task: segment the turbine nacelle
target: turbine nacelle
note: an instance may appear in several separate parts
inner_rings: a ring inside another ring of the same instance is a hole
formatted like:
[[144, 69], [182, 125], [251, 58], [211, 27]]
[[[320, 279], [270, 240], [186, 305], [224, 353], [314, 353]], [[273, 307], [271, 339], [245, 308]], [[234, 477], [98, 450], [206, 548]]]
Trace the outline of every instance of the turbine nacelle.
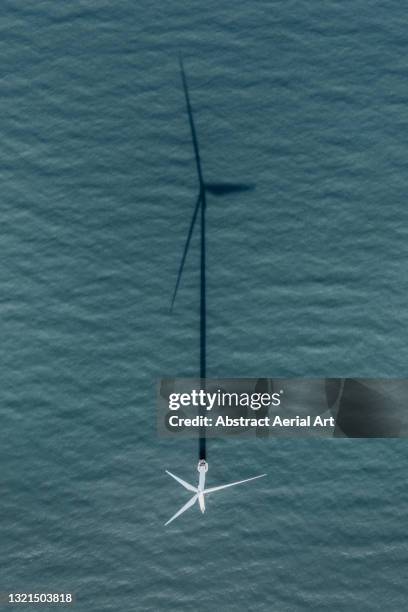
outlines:
[[198, 472], [200, 473], [204, 472], [205, 474], [208, 470], [208, 464], [205, 459], [200, 459], [200, 460], [197, 467]]

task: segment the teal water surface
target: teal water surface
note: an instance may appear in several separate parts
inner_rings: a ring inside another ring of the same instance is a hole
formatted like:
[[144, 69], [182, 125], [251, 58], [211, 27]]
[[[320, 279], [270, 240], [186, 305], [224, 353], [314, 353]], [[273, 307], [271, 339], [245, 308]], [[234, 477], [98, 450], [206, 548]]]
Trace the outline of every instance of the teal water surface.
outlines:
[[406, 609], [407, 446], [405, 440], [210, 440], [208, 481], [214, 484], [267, 472], [267, 478], [209, 499], [204, 517], [194, 508], [167, 529], [163, 524], [186, 499], [185, 492], [164, 474], [166, 468], [192, 482], [196, 477], [196, 442], [159, 440], [155, 428], [156, 380], [162, 376], [196, 376], [198, 371], [198, 238], [195, 234], [174, 313], [169, 315], [169, 304], [198, 188], [178, 66], [178, 53], [184, 55], [207, 179], [256, 183], [256, 191], [208, 199], [208, 375], [212, 377], [405, 376], [408, 356], [408, 207], [407, 13], [402, 3], [354, 1], [301, 2], [149, 2], [78, 0], [67, 2], [4, 0], [2, 12], [1, 127], [2, 231], [0, 251], [1, 562], [0, 591], [74, 592], [79, 611], [208, 612], [399, 611]]

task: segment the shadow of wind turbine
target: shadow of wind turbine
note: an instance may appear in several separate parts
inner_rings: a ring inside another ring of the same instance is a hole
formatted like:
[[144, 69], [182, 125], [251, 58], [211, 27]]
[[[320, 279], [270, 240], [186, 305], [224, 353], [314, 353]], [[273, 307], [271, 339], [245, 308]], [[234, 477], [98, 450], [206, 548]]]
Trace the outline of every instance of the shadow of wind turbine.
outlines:
[[[206, 197], [208, 193], [214, 196], [221, 196], [253, 190], [255, 186], [251, 184], [226, 182], [214, 182], [206, 183], [203, 172], [199, 144], [193, 114], [187, 79], [181, 55], [179, 59], [180, 71], [194, 155], [197, 175], [197, 187], [198, 193], [187, 235], [172, 297], [170, 310], [173, 311], [174, 306], [180, 285], [195, 226], [199, 218], [200, 222], [200, 338], [199, 342], [200, 352], [200, 379], [206, 379], [206, 329], [207, 325], [206, 314], [206, 210], [207, 204]], [[199, 434], [199, 460], [206, 460], [206, 444], [205, 429], [203, 426]], [[200, 412], [204, 411], [200, 407]]]
[[[205, 218], [206, 198], [206, 194], [208, 193], [216, 197], [237, 193], [252, 191], [255, 189], [255, 184], [249, 183], [215, 182], [208, 183], [204, 180], [197, 134], [194, 121], [187, 80], [182, 57], [180, 55], [179, 59], [180, 71], [184, 94], [194, 153], [198, 183], [198, 195], [189, 228], [178, 272], [174, 291], [172, 297], [170, 310], [172, 311], [178, 291], [183, 271], [192, 236], [200, 208], [201, 208], [201, 223], [205, 222]], [[205, 239], [205, 226], [203, 231]]]

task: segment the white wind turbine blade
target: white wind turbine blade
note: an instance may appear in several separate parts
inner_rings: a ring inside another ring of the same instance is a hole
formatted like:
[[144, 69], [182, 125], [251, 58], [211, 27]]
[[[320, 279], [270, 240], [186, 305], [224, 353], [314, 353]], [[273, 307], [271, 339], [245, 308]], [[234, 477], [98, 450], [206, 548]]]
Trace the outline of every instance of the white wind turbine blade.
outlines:
[[197, 488], [193, 486], [188, 483], [170, 472], [166, 470], [166, 473], [176, 480], [177, 481], [184, 487], [188, 490], [195, 493], [197, 492]]
[[198, 497], [197, 493], [177, 512], [165, 523], [165, 527], [169, 524], [179, 516], [183, 513], [195, 503]]
[[266, 476], [268, 474], [264, 474], [257, 476], [247, 479], [223, 485], [216, 487], [209, 488], [204, 490], [204, 494], [205, 494], [221, 490], [227, 488], [253, 480]]

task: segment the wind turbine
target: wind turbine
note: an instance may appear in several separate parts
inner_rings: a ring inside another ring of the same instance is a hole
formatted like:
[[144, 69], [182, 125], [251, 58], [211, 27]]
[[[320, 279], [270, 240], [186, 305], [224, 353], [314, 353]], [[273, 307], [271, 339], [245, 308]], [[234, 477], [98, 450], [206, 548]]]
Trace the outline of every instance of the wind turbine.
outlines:
[[215, 487], [205, 489], [205, 471], [200, 472], [198, 488], [193, 486], [166, 470], [166, 472], [188, 490], [195, 493], [193, 497], [177, 512], [165, 523], [166, 527], [169, 524], [198, 501], [202, 513], [205, 513], [205, 495], [227, 488], [266, 476], [266, 474], [259, 475], [254, 477]]
[[[231, 193], [246, 191], [253, 189], [253, 185], [242, 183], [210, 183], [204, 180], [199, 147], [185, 71], [181, 56], [179, 60], [181, 77], [183, 88], [195, 159], [198, 183], [198, 193], [179, 268], [176, 283], [171, 302], [171, 311], [173, 310], [193, 232], [197, 219], [200, 213], [200, 377], [202, 386], [206, 377], [206, 203], [206, 196], [208, 192], [216, 197]], [[201, 511], [205, 513], [205, 505], [204, 496], [213, 492], [265, 476], [264, 474], [247, 479], [216, 487], [205, 489], [205, 481], [208, 464], [206, 460], [206, 446], [205, 425], [199, 431], [199, 460], [197, 468], [199, 475], [198, 487], [193, 486], [166, 470], [166, 472], [188, 490], [194, 492], [194, 496], [165, 524], [167, 525], [193, 505], [198, 500]], [[204, 415], [204, 408], [200, 405], [199, 414]]]

